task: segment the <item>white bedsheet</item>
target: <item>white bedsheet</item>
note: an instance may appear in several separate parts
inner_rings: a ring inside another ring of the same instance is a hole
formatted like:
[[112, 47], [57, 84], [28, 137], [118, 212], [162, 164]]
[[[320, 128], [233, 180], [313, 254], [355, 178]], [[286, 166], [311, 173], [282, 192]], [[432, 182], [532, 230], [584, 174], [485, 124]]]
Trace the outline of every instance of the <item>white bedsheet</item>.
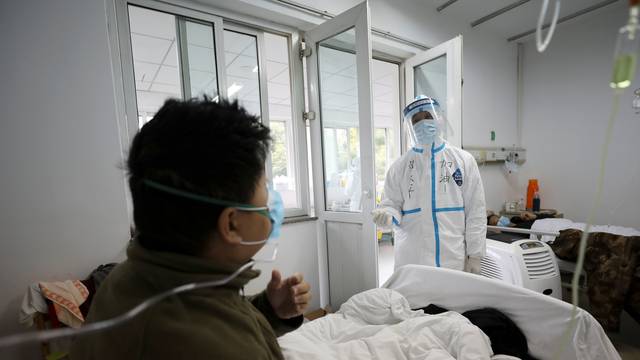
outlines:
[[[512, 319], [524, 333], [528, 342], [530, 354], [540, 359], [553, 359], [558, 343], [569, 323], [573, 306], [560, 300], [502, 282], [480, 276], [447, 269], [416, 265], [407, 265], [397, 270], [383, 286], [397, 291], [405, 297], [412, 308], [418, 308], [433, 304], [461, 313], [470, 310], [486, 307], [496, 308]], [[560, 358], [564, 360], [621, 359], [598, 322], [586, 311], [578, 308], [577, 317], [577, 327], [571, 336], [571, 343], [566, 347]]]
[[437, 315], [427, 315], [420, 311], [411, 311], [408, 301], [397, 292], [389, 289], [374, 289], [356, 295], [344, 304], [336, 314], [332, 314], [305, 324], [299, 329], [279, 338], [279, 342], [286, 359], [425, 359], [433, 360], [448, 359], [489, 359], [492, 355], [489, 338], [478, 328], [461, 315], [453, 311]]

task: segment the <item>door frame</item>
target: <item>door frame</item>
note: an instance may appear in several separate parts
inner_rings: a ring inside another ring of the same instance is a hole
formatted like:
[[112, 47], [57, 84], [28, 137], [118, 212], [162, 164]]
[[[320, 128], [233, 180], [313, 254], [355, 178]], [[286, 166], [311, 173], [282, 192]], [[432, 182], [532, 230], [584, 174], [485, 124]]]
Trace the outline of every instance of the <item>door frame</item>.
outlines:
[[[313, 170], [316, 214], [319, 220], [319, 241], [326, 243], [327, 254], [330, 241], [327, 234], [326, 222], [357, 224], [362, 226], [362, 239], [355, 239], [363, 251], [360, 255], [360, 275], [362, 280], [360, 284], [350, 284], [353, 288], [370, 289], [378, 286], [378, 246], [375, 235], [375, 227], [369, 215], [375, 206], [375, 191], [374, 152], [373, 139], [374, 135], [371, 78], [371, 61], [372, 57], [369, 8], [368, 3], [364, 2], [356, 6], [306, 32], [304, 38], [306, 45], [311, 48], [307, 69], [309, 96], [309, 110], [316, 113], [317, 119], [311, 122]], [[362, 196], [362, 211], [358, 213], [328, 211], [326, 205], [324, 154], [323, 148], [324, 138], [322, 120], [318, 55], [318, 47], [321, 42], [354, 27], [356, 36], [355, 46], [358, 101], [359, 134]], [[329, 289], [330, 304], [335, 307], [340, 305], [336, 299], [336, 294], [332, 294], [331, 271], [337, 271], [336, 262], [345, 263], [347, 259], [331, 259], [327, 256], [328, 263]]]

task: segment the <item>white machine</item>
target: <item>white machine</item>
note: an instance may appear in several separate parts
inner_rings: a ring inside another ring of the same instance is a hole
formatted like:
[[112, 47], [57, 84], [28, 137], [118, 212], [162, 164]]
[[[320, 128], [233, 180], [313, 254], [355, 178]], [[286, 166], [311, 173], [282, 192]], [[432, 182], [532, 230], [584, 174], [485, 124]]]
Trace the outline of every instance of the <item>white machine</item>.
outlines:
[[[528, 234], [525, 238], [516, 233], [507, 232], [497, 233], [489, 232], [487, 235], [486, 254], [481, 263], [481, 275], [519, 286], [562, 300], [560, 272], [552, 249], [542, 241], [529, 239]], [[514, 231], [510, 228], [502, 228], [503, 231]], [[522, 230], [520, 232], [532, 233], [530, 231]]]

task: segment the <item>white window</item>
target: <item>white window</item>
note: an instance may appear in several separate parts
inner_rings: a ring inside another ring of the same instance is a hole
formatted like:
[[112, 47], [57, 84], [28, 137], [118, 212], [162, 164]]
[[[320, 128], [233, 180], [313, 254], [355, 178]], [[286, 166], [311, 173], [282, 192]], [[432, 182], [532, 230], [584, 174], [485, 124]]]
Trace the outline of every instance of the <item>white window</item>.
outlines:
[[135, 77], [135, 83], [139, 126], [143, 125], [154, 116], [156, 112], [168, 98], [182, 98], [179, 63], [177, 47], [176, 24], [176, 16], [135, 6], [129, 6], [130, 31]]
[[117, 18], [121, 29], [119, 34], [127, 112], [130, 119], [126, 124], [129, 129], [138, 128], [151, 119], [168, 98], [186, 99], [205, 96], [214, 101], [223, 98], [238, 101], [249, 113], [259, 117], [271, 130], [273, 141], [267, 164], [267, 174], [276, 190], [282, 194], [286, 217], [309, 215], [309, 199], [308, 172], [305, 126], [302, 120], [303, 104], [301, 97], [294, 96], [294, 88], [302, 79], [292, 78], [292, 72], [303, 63], [292, 64], [299, 58], [292, 56], [291, 48], [298, 35], [294, 32], [273, 31], [238, 25], [216, 16], [165, 3], [145, 0], [119, 0], [117, 8]]
[[228, 85], [227, 96], [230, 100], [238, 100], [240, 104], [251, 114], [261, 117], [262, 112], [260, 100], [261, 96], [260, 91], [260, 81], [259, 72], [264, 70], [259, 68], [258, 60], [258, 44], [256, 35], [249, 34], [228, 30], [224, 30], [224, 39], [225, 71]]
[[269, 124], [272, 131], [273, 143], [271, 155], [271, 176], [275, 188], [282, 196], [286, 208], [301, 208], [300, 195], [298, 189], [298, 179], [297, 175], [298, 169], [295, 159], [295, 143], [292, 100], [291, 69], [289, 62], [289, 52], [288, 39], [284, 36], [266, 33], [264, 37], [268, 96]]
[[206, 95], [213, 100], [217, 100], [219, 95], [214, 32], [214, 24], [133, 5], [128, 5], [128, 13], [137, 105], [139, 127], [151, 118], [167, 99], [172, 98], [184, 99]]
[[206, 96], [210, 99], [217, 100], [219, 96], [215, 45], [214, 40], [214, 30], [212, 24], [188, 20], [180, 21], [181, 47], [181, 55], [182, 61], [186, 68], [183, 72], [185, 98]]

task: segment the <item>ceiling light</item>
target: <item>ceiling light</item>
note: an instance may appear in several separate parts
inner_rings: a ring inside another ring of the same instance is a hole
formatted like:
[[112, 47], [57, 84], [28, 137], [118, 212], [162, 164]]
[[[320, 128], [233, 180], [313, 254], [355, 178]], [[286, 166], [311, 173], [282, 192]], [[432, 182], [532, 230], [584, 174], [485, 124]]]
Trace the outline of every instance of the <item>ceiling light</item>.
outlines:
[[243, 88], [243, 85], [240, 85], [234, 82], [227, 90], [227, 97], [229, 98], [231, 97], [241, 89]]

